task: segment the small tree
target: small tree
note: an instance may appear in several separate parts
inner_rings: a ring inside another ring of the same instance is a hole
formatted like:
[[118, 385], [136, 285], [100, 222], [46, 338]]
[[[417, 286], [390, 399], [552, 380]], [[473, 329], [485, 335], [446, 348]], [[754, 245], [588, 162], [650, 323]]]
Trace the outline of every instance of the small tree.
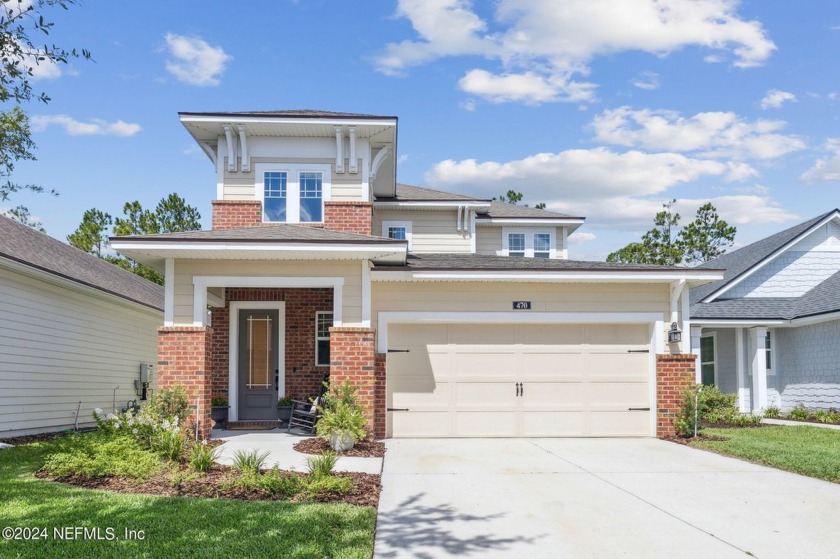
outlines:
[[[493, 198], [493, 200], [497, 200], [504, 203], [508, 203], [513, 205], [517, 205], [523, 200], [524, 196], [521, 192], [518, 192], [512, 189], [511, 189], [506, 192], [508, 193]], [[535, 204], [535, 209], [546, 209], [546, 204], [542, 202]], [[528, 208], [528, 203], [524, 205]]]
[[32, 217], [28, 209], [24, 206], [20, 205], [15, 208], [6, 211], [4, 215], [24, 225], [26, 225], [46, 234], [46, 231], [41, 222]]
[[78, 228], [74, 232], [67, 236], [67, 240], [71, 246], [102, 258], [102, 250], [108, 246], [108, 229], [113, 221], [111, 215], [94, 208], [88, 210], [84, 213], [82, 222]]
[[683, 253], [683, 261], [688, 264], [697, 264], [709, 261], [725, 253], [734, 243], [736, 228], [720, 218], [715, 207], [710, 203], [706, 203], [698, 209], [695, 220], [687, 225], [679, 234], [677, 242]]

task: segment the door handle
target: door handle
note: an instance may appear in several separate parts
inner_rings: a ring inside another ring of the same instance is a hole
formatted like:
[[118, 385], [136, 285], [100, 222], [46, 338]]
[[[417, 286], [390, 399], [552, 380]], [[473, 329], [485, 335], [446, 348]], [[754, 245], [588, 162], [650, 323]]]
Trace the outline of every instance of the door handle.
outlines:
[[515, 382], [516, 390], [516, 396], [518, 397], [522, 396], [523, 392], [523, 387], [522, 383], [518, 382], [516, 384]]
[[520, 383], [520, 397], [524, 396], [524, 383]]

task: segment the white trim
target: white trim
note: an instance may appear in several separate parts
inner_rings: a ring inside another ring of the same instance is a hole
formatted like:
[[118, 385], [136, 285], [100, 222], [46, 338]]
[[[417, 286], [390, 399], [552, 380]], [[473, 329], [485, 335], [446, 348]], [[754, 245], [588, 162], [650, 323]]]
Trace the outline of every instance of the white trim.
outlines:
[[783, 319], [765, 320], [743, 320], [739, 319], [729, 320], [717, 319], [713, 320], [697, 319], [692, 319], [692, 324], [696, 326], [707, 327], [740, 327], [749, 328], [759, 326], [765, 326], [769, 325], [778, 326], [785, 326], [789, 324], [789, 321]]
[[797, 318], [790, 321], [790, 326], [798, 327], [822, 323], [836, 320], [840, 320], [840, 311], [834, 311], [836, 312], [826, 313], [818, 315]]
[[[318, 342], [322, 340], [318, 335], [319, 315], [327, 314], [331, 315], [334, 313], [331, 311], [316, 311], [315, 316], [315, 330], [314, 334], [315, 350], [315, 367], [329, 367], [331, 363], [321, 364], [318, 363]], [[329, 331], [326, 339], [328, 342], [330, 338]]]
[[508, 256], [510, 251], [509, 246], [509, 236], [513, 234], [523, 234], [525, 238], [524, 256], [528, 258], [535, 258], [535, 236], [539, 234], [549, 234], [549, 259], [557, 259], [556, 228], [531, 228], [509, 227], [503, 227], [502, 230], [503, 255]]
[[737, 389], [739, 408], [740, 413], [748, 413], [750, 410], [750, 404], [747, 395], [745, 362], [744, 331], [743, 327], [734, 329], [736, 340], [736, 365]]
[[657, 418], [658, 416], [657, 393], [657, 355], [659, 352], [659, 346], [657, 332], [661, 334], [663, 323], [660, 321], [654, 321], [650, 327], [649, 374], [649, 394], [648, 394], [650, 409], [649, 415], [650, 415], [649, 431], [650, 436], [656, 437]]
[[225, 193], [224, 188], [225, 184], [224, 177], [224, 167], [222, 154], [220, 145], [222, 140], [220, 136], [217, 140], [217, 157], [214, 161], [217, 175], [216, 184], [217, 195], [215, 199], [220, 200], [225, 199]]
[[361, 294], [362, 327], [371, 327], [371, 317], [372, 313], [371, 306], [371, 277], [369, 260], [366, 259], [361, 261], [361, 280], [362, 278]]
[[681, 353], [691, 353], [690, 337], [688, 336], [691, 327], [690, 316], [690, 291], [688, 288], [684, 288], [681, 295], [681, 317], [682, 325], [681, 327], [683, 334], [681, 349]]
[[471, 243], [471, 253], [475, 254], [477, 250], [476, 227], [476, 212], [471, 209], [469, 214], [470, 216], [470, 220], [469, 231]]
[[342, 126], [335, 126], [336, 151], [335, 166], [335, 172], [339, 174], [344, 174], [343, 137]]
[[[777, 364], [776, 355], [776, 338], [775, 334], [774, 329], [768, 328], [767, 331], [767, 335], [769, 335], [770, 341], [770, 351], [771, 368], [766, 369], [767, 376], [776, 376], [776, 368]], [[767, 351], [765, 346], [765, 348], [765, 354]]]
[[20, 262], [12, 260], [0, 255], [0, 267], [5, 267], [13, 271], [68, 289], [112, 303], [118, 303], [136, 310], [141, 310], [158, 317], [163, 316], [163, 311], [113, 293], [109, 293], [99, 288], [81, 283], [72, 279], [59, 276], [48, 271], [42, 270]]
[[280, 324], [278, 331], [279, 342], [278, 349], [278, 374], [277, 399], [284, 395], [285, 389], [285, 301], [230, 301], [229, 306], [229, 375], [228, 398], [230, 407], [229, 414], [229, 421], [238, 421], [238, 376], [239, 310], [261, 309], [278, 310], [278, 320]]
[[242, 172], [250, 172], [250, 153], [248, 149], [246, 126], [239, 124], [237, 128], [239, 135], [239, 141], [241, 156], [241, 168]]
[[197, 251], [232, 250], [278, 252], [292, 252], [296, 251], [311, 252], [342, 252], [379, 254], [383, 252], [393, 254], [405, 253], [407, 246], [400, 243], [388, 243], [378, 244], [370, 243], [358, 244], [338, 243], [334, 244], [298, 242], [292, 243], [284, 243], [280, 241], [276, 244], [264, 242], [227, 242], [223, 241], [213, 242], [155, 242], [115, 241], [111, 245], [116, 251], [129, 250], [155, 250], [178, 251], [182, 250]]
[[373, 281], [405, 281], [426, 280], [449, 281], [497, 281], [548, 282], [557, 281], [561, 282], [596, 281], [607, 283], [668, 283], [682, 279], [689, 281], [714, 279], [708, 275], [693, 271], [679, 272], [607, 272], [562, 270], [541, 272], [517, 271], [489, 271], [467, 270], [460, 271], [442, 270], [410, 271], [391, 271], [373, 270]]
[[271, 288], [332, 288], [334, 292], [333, 312], [334, 316], [334, 326], [342, 326], [344, 277], [266, 277], [244, 276], [193, 276], [193, 326], [204, 326], [206, 318], [207, 294], [207, 287], [248, 287]]
[[175, 264], [173, 258], [167, 258], [165, 261], [164, 288], [164, 326], [172, 326], [174, 323], [174, 295], [175, 273]]
[[374, 202], [374, 209], [417, 209], [440, 210], [457, 209], [467, 203], [474, 208], [489, 208], [491, 203], [479, 201], [463, 201], [392, 201]]
[[186, 123], [223, 123], [234, 120], [238, 123], [264, 123], [326, 125], [347, 125], [385, 127], [397, 127], [397, 118], [370, 119], [362, 118], [335, 118], [337, 119], [314, 117], [310, 118], [302, 117], [258, 116], [248, 116], [231, 114], [229, 115], [179, 115], [180, 121]]
[[[702, 381], [702, 365], [711, 363], [713, 367], [714, 386], [719, 386], [718, 381], [718, 356], [717, 351], [718, 347], [717, 340], [717, 332], [710, 332], [708, 333], [701, 334], [701, 346], [700, 351], [701, 383]], [[702, 339], [712, 337], [713, 349], [713, 361], [702, 361]]]
[[580, 226], [584, 223], [584, 219], [577, 220], [558, 218], [514, 218], [510, 217], [502, 218], [492, 218], [484, 217], [478, 221], [478, 226], [501, 226], [505, 225], [516, 226], [551, 226], [555, 227], [576, 225]]
[[357, 173], [358, 171], [357, 153], [356, 138], [356, 130], [355, 126], [348, 126], [349, 142], [349, 164], [348, 173]]
[[[329, 164], [258, 163], [254, 165], [255, 171], [254, 185], [255, 191], [255, 199], [260, 201], [263, 207], [261, 218], [262, 223], [287, 223], [292, 224], [307, 223], [323, 223], [325, 216], [325, 203], [331, 201], [331, 169]], [[264, 175], [268, 172], [286, 172], [286, 221], [282, 222], [269, 221], [265, 219], [264, 200]], [[301, 222], [300, 217], [300, 173], [313, 172], [321, 173], [322, 179], [321, 213], [322, 221], [318, 222]]]
[[695, 357], [695, 384], [701, 384], [702, 378], [701, 379], [700, 348], [700, 340], [702, 336], [702, 328], [694, 326], [690, 327], [690, 334], [691, 352]]
[[[525, 313], [510, 311], [466, 312], [408, 311], [379, 311], [377, 315], [378, 332], [377, 341], [377, 352], [386, 354], [388, 343], [387, 327], [393, 323], [524, 323], [530, 324], [539, 323], [594, 324], [627, 324], [654, 323], [663, 324], [661, 313], [631, 313], [569, 312], [531, 312]], [[661, 345], [656, 345], [657, 350], [661, 349]]]
[[413, 246], [413, 221], [401, 220], [382, 221], [382, 237], [389, 238], [389, 227], [404, 227], [406, 231], [406, 238], [408, 251], [411, 251]]
[[384, 161], [388, 154], [390, 150], [390, 146], [384, 146], [380, 148], [376, 155], [373, 159], [370, 166], [369, 179], [371, 183], [375, 180], [379, 169], [381, 165]]
[[764, 340], [767, 329], [766, 327], [758, 327], [750, 329], [750, 343], [752, 352], [751, 361], [752, 383], [753, 413], [761, 414], [767, 406], [767, 388], [766, 353]]
[[730, 290], [771, 262], [783, 253], [803, 239], [811, 234], [821, 227], [832, 221], [840, 216], [840, 212], [834, 211], [827, 217], [800, 234], [759, 262], [754, 265], [738, 277], [724, 285], [701, 301], [705, 303], [714, 301], [721, 295]]
[[568, 227], [561, 227], [562, 232], [561, 235], [562, 249], [561, 253], [560, 258], [564, 259], [568, 259]]
[[217, 160], [217, 154], [215, 150], [211, 147], [208, 141], [199, 141], [198, 143], [201, 148], [210, 159], [214, 166], [216, 166]]
[[228, 156], [228, 161], [227, 170], [230, 172], [236, 172], [236, 167], [237, 159], [235, 154], [232, 131], [230, 124], [224, 124], [223, 127], [225, 133]]

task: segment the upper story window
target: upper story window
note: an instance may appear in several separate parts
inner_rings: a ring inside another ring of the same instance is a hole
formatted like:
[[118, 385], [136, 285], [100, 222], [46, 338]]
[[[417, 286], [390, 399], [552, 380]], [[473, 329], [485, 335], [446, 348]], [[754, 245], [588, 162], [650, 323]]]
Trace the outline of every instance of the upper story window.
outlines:
[[403, 240], [408, 241], [408, 249], [412, 251], [412, 222], [408, 221], [383, 221], [382, 226], [382, 236], [392, 239]]
[[329, 200], [330, 184], [330, 165], [310, 165], [256, 164], [257, 196], [263, 203], [263, 221], [283, 223], [320, 223], [324, 221], [324, 202]]
[[505, 255], [510, 256], [542, 258], [556, 258], [556, 231], [553, 229], [516, 229], [507, 227], [503, 229], [503, 250]]

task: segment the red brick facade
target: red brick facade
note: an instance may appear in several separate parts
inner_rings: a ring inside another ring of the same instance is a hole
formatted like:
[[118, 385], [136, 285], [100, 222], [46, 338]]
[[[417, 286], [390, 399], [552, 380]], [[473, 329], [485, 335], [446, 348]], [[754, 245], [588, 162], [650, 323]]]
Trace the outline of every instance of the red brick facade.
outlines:
[[324, 227], [331, 230], [369, 235], [375, 234], [372, 232], [373, 222], [373, 205], [369, 202], [351, 202], [325, 202], [325, 212]]
[[229, 399], [229, 309], [231, 301], [285, 301], [285, 385], [284, 394], [297, 399], [303, 399], [319, 392], [324, 375], [329, 372], [329, 367], [315, 366], [315, 317], [317, 311], [333, 311], [333, 289], [277, 288], [228, 288], [225, 293], [226, 305], [212, 310], [213, 335], [212, 340], [212, 392], [214, 396], [222, 396]]
[[[200, 427], [199, 432], [202, 439], [209, 437], [211, 424], [210, 415], [211, 402], [210, 359], [212, 352], [211, 340], [213, 335], [212, 329], [204, 327], [177, 326], [179, 327], [161, 327], [158, 331], [158, 352], [157, 387], [161, 388], [179, 385], [184, 387], [192, 405], [198, 405], [197, 418]], [[191, 418], [196, 421], [195, 413]]]
[[374, 406], [373, 410], [374, 414], [374, 438], [379, 439], [385, 438], [386, 434], [386, 361], [387, 354], [383, 353], [376, 353], [374, 362], [375, 370], [374, 399], [373, 397]]
[[676, 432], [673, 423], [673, 419], [681, 405], [682, 395], [685, 388], [695, 382], [696, 358], [695, 354], [657, 354], [656, 359], [657, 400], [656, 404], [657, 420], [656, 437], [661, 438], [674, 436]]
[[212, 200], [212, 227], [214, 230], [235, 228], [242, 227], [252, 227], [262, 225], [262, 205], [260, 201], [238, 200]]
[[[330, 384], [336, 386], [347, 380], [358, 388], [359, 402], [365, 408], [368, 419], [368, 431], [377, 436], [376, 430], [378, 423], [384, 422], [384, 418], [378, 422], [376, 417], [379, 386], [377, 379], [377, 368], [375, 364], [375, 330], [371, 328], [355, 327], [332, 327], [330, 331], [331, 362], [330, 373]], [[381, 388], [384, 389], [384, 376], [381, 381]], [[380, 368], [384, 373], [384, 362]]]

